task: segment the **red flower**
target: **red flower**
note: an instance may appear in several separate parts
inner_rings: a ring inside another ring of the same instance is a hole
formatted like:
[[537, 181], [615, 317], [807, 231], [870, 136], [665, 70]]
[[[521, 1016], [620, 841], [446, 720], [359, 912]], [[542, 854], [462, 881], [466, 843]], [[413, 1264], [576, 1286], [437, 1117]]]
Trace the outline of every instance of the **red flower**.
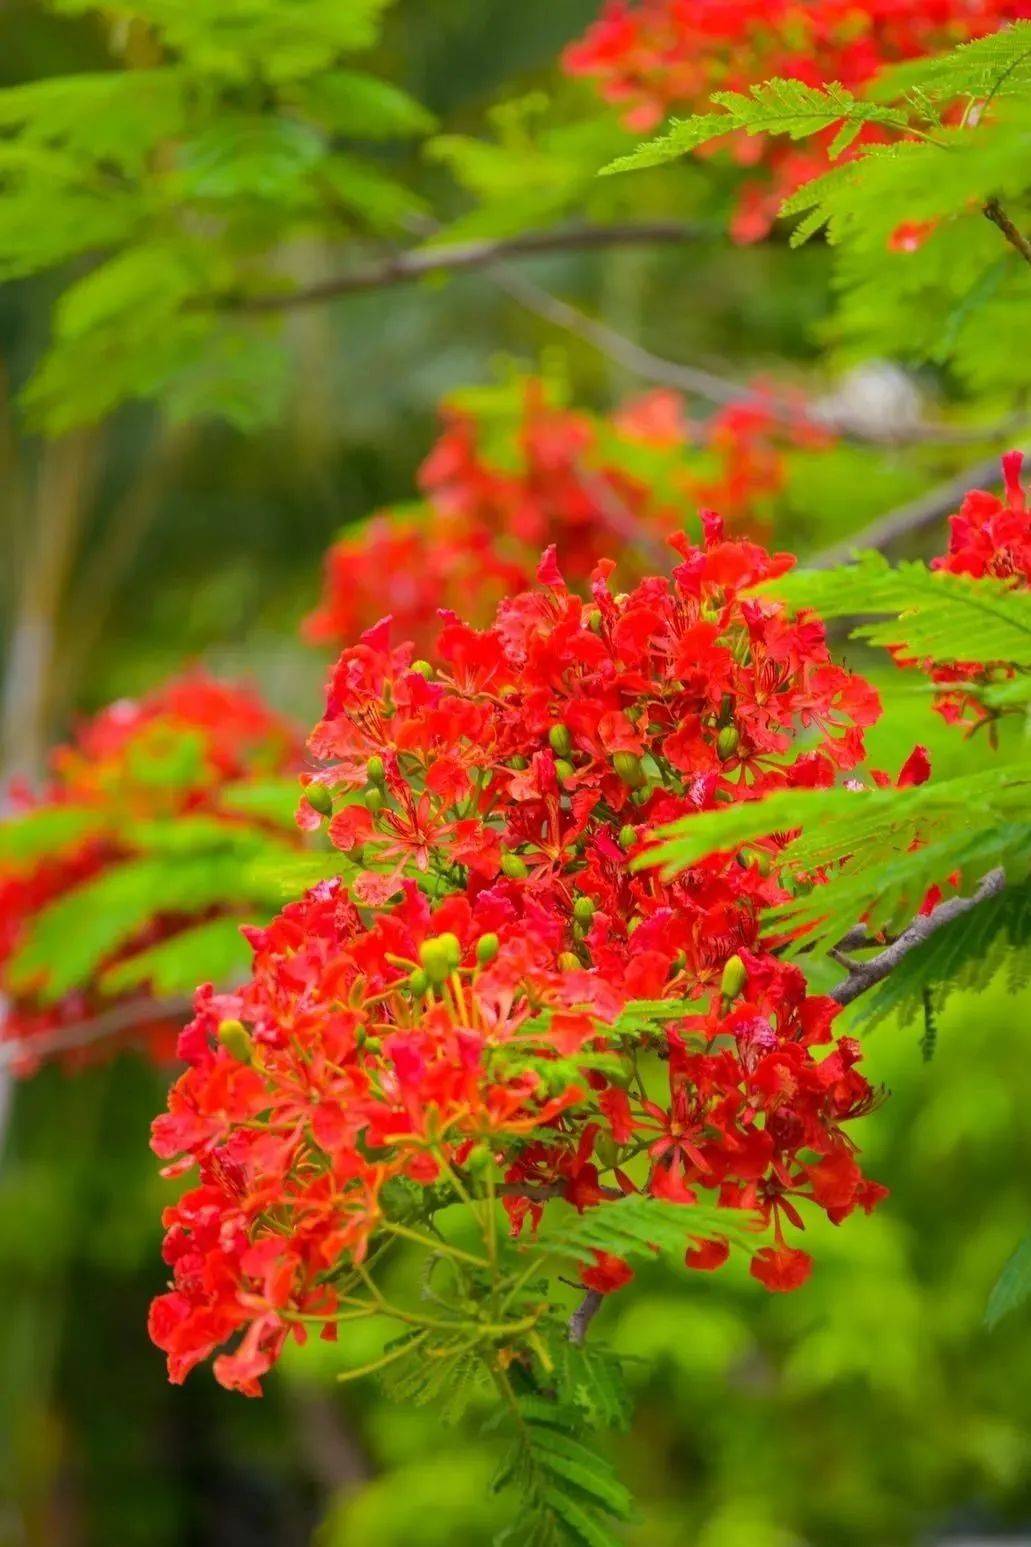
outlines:
[[581, 1281], [585, 1287], [601, 1294], [608, 1294], [620, 1290], [635, 1277], [633, 1271], [623, 1259], [606, 1252], [596, 1250], [592, 1253], [594, 1265], [581, 1267], [580, 1274]]
[[812, 1257], [802, 1250], [783, 1247], [765, 1247], [754, 1255], [750, 1264], [750, 1273], [771, 1292], [789, 1292], [798, 1288], [808, 1280], [812, 1267]]

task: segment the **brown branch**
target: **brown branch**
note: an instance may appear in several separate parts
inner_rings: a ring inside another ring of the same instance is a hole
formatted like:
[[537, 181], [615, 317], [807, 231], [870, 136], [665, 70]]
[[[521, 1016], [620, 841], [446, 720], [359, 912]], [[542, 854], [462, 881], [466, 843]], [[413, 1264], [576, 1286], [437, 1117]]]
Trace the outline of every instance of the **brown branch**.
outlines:
[[568, 1341], [580, 1347], [585, 1340], [591, 1322], [603, 1303], [604, 1296], [598, 1290], [590, 1289], [585, 1292], [583, 1299], [570, 1316], [567, 1326]]
[[[518, 273], [500, 265], [491, 272], [492, 281], [528, 311], [588, 344], [614, 363], [646, 381], [676, 390], [721, 407], [756, 400], [756, 390], [730, 378], [658, 355]], [[894, 432], [874, 433], [857, 422], [855, 416], [830, 407], [830, 400], [814, 399], [807, 409], [769, 393], [762, 397], [774, 418], [792, 428], [807, 416], [815, 428], [855, 443], [901, 447], [922, 444], [956, 445], [989, 440], [1026, 425], [1028, 413], [1015, 414], [1000, 424], [981, 428], [929, 422], [909, 424]]]
[[185, 1019], [192, 1010], [192, 998], [187, 996], [172, 996], [164, 999], [144, 998], [118, 1003], [88, 1019], [58, 1027], [51, 1031], [0, 1045], [0, 1072], [24, 1061], [37, 1062], [56, 1055], [89, 1046], [110, 1036], [165, 1019]]
[[1002, 481], [1000, 459], [997, 455], [972, 465], [954, 477], [936, 486], [924, 494], [878, 518], [863, 529], [819, 552], [806, 566], [813, 568], [829, 568], [846, 561], [856, 549], [872, 548], [881, 550], [942, 520], [955, 511], [967, 492], [982, 487], [997, 487]]
[[1005, 871], [997, 867], [986, 875], [970, 897], [954, 897], [942, 903], [929, 914], [918, 918], [880, 953], [867, 961], [855, 964], [848, 977], [830, 991], [830, 997], [842, 1005], [847, 1005], [888, 976], [909, 953], [923, 944], [941, 929], [1003, 891], [1006, 885]]
[[984, 213], [987, 219], [997, 226], [1007, 241], [1024, 259], [1027, 263], [1031, 265], [1031, 241], [1016, 226], [1001, 205], [997, 198], [992, 198], [984, 205]]
[[222, 298], [224, 308], [250, 313], [275, 312], [321, 303], [341, 296], [411, 283], [433, 274], [487, 268], [512, 258], [552, 252], [563, 252], [621, 246], [683, 243], [696, 240], [703, 234], [702, 229], [684, 222], [650, 221], [596, 226], [588, 225], [527, 232], [510, 238], [484, 239], [399, 252], [375, 264], [298, 289], [265, 294], [243, 294]]

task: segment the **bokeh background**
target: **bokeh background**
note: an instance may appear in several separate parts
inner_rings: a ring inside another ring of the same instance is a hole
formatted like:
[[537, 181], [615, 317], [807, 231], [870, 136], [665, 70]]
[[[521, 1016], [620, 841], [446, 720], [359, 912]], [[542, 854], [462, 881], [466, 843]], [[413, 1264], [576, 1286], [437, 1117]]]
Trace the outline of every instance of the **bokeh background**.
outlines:
[[[632, 1547], [888, 1547], [1001, 1537], [1031, 1543], [1031, 1328], [1017, 1316], [993, 1334], [981, 1327], [987, 1292], [1026, 1222], [1031, 1172], [1031, 1001], [1000, 985], [975, 1001], [955, 994], [941, 1018], [936, 1059], [923, 1061], [916, 1024], [867, 1027], [869, 1069], [892, 1097], [864, 1126], [869, 1171], [893, 1190], [877, 1216], [821, 1232], [813, 1281], [796, 1297], [767, 1297], [745, 1276], [689, 1280], [645, 1272], [605, 1310], [606, 1333], [632, 1357], [639, 1418], [618, 1465], [642, 1502]], [[153, 407], [126, 407], [99, 423], [50, 440], [26, 429], [17, 394], [45, 347], [57, 277], [41, 276], [0, 287], [0, 515], [5, 553], [0, 586], [5, 653], [0, 715], [5, 773], [32, 774], [79, 715], [150, 686], [187, 661], [256, 680], [274, 705], [313, 721], [327, 658], [299, 641], [298, 620], [318, 599], [322, 555], [333, 537], [377, 508], [411, 500], [443, 398], [473, 389], [504, 418], [526, 373], [543, 373], [566, 400], [603, 413], [650, 384], [518, 304], [485, 272], [417, 288], [385, 290], [294, 315], [288, 341], [301, 366], [275, 415], [253, 433], [201, 418], [170, 426]], [[146, 1302], [161, 1287], [160, 1210], [168, 1192], [147, 1149], [148, 1121], [161, 1106], [168, 1073], [128, 1053], [75, 1074], [54, 1067], [5, 1089], [0, 1184], [0, 1547], [438, 1547], [485, 1543], [502, 1520], [488, 1487], [495, 1449], [470, 1426], [451, 1434], [429, 1412], [391, 1408], [370, 1385], [335, 1388], [331, 1350], [295, 1352], [256, 1403], [216, 1388], [207, 1369], [173, 1389], [145, 1333]], [[535, 257], [520, 272], [662, 354], [751, 379], [763, 375], [826, 386], [820, 324], [831, 304], [825, 252], [771, 243], [743, 250], [719, 240], [694, 245]], [[547, 88], [571, 117], [587, 88], [557, 81], [555, 56], [593, 17], [594, 0], [400, 0], [387, 17], [376, 68], [417, 95], [452, 132], [478, 133], [490, 103]], [[956, 469], [956, 449], [842, 445], [819, 457], [789, 455], [788, 484], [764, 518], [780, 544], [813, 555]], [[105, 66], [106, 43], [93, 21], [10, 0], [0, 11], [0, 83]], [[639, 197], [658, 215], [687, 195], [704, 214], [728, 199], [716, 170], [640, 180]], [[947, 768], [950, 734], [919, 705], [880, 731], [875, 760], [892, 767], [920, 735]], [[949, 409], [947, 383], [897, 380], [879, 366], [881, 389]], [[433, 165], [411, 169], [442, 206], [462, 199]], [[316, 276], [327, 256], [314, 247], [292, 257]], [[912, 553], [941, 549], [941, 528], [913, 539]], [[34, 628], [31, 662], [18, 649]]]

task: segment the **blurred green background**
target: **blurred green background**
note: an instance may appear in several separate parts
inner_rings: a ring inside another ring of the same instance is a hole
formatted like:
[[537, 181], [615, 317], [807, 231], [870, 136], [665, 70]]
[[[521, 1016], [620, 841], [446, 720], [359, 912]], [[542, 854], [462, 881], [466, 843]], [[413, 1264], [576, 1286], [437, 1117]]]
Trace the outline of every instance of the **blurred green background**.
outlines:
[[[1015, 1316], [993, 1335], [980, 1326], [988, 1290], [1026, 1223], [1031, 1172], [1031, 1002], [999, 986], [977, 1000], [954, 996], [941, 1020], [937, 1058], [922, 1062], [916, 1026], [879, 1025], [868, 1037], [868, 1069], [892, 1096], [863, 1127], [869, 1172], [893, 1189], [877, 1216], [819, 1232], [813, 1281], [795, 1297], [768, 1297], [747, 1277], [681, 1278], [644, 1273], [604, 1311], [605, 1330], [633, 1363], [639, 1418], [618, 1465], [642, 1503], [632, 1547], [890, 1547], [999, 1536], [1031, 1543], [1031, 1330]], [[604, 410], [647, 385], [519, 307], [483, 273], [297, 313], [287, 327], [300, 370], [275, 419], [255, 434], [204, 421], [171, 426], [140, 405], [53, 441], [26, 433], [16, 396], [44, 348], [56, 280], [38, 276], [0, 288], [0, 505], [6, 553], [3, 578], [5, 770], [31, 771], [76, 714], [148, 686], [189, 659], [256, 678], [276, 705], [313, 720], [325, 664], [297, 639], [297, 620], [317, 599], [321, 556], [334, 534], [378, 506], [409, 498], [444, 395], [541, 366], [564, 379], [571, 400]], [[451, 1434], [429, 1412], [391, 1408], [367, 1385], [334, 1388], [332, 1350], [315, 1346], [291, 1356], [258, 1403], [219, 1390], [206, 1369], [172, 1389], [144, 1330], [147, 1299], [161, 1287], [160, 1210], [168, 1193], [147, 1150], [148, 1122], [164, 1101], [165, 1074], [130, 1055], [73, 1077], [53, 1068], [7, 1092], [0, 1192], [0, 1547], [305, 1547], [424, 1547], [485, 1543], [501, 1521], [488, 1487], [494, 1448], [471, 1424]], [[825, 253], [790, 254], [782, 243], [741, 251], [718, 241], [691, 246], [535, 258], [524, 272], [662, 354], [750, 376], [820, 377], [819, 322], [829, 306]], [[587, 97], [555, 81], [555, 54], [594, 15], [594, 0], [401, 0], [388, 15], [376, 66], [431, 107], [448, 130], [478, 132], [490, 101], [550, 85], [572, 117]], [[914, 450], [846, 446], [824, 459], [799, 458], [777, 516], [777, 543], [813, 553], [952, 469], [956, 456], [934, 445]], [[101, 66], [104, 46], [92, 21], [14, 2], [0, 10], [0, 83]], [[701, 210], [727, 201], [709, 173], [641, 180], [638, 193], [658, 214], [687, 191]], [[922, 730], [946, 749], [947, 733], [913, 714], [883, 731], [884, 766], [893, 767]], [[13, 645], [27, 617], [43, 631], [33, 681], [26, 681]], [[432, 166], [411, 171], [445, 206], [461, 203]]]

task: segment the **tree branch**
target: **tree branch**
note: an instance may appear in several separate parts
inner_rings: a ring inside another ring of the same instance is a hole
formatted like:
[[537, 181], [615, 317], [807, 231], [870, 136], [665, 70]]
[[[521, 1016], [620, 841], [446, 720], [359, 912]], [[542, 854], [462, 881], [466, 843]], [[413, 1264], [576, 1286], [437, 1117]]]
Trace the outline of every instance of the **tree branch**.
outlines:
[[967, 492], [982, 487], [997, 487], [1002, 481], [1000, 460], [997, 455], [972, 465], [954, 477], [936, 486], [924, 494], [878, 518], [863, 529], [819, 552], [807, 565], [813, 568], [829, 568], [848, 560], [854, 550], [862, 548], [884, 549], [902, 538], [916, 533], [942, 520], [955, 511]]
[[830, 992], [830, 997], [843, 1006], [849, 1004], [887, 976], [912, 951], [924, 943], [941, 929], [1005, 889], [1006, 877], [1002, 868], [996, 868], [986, 875], [970, 897], [955, 897], [943, 902], [929, 914], [918, 918], [879, 954], [864, 962], [855, 964], [847, 977]]
[[583, 1299], [570, 1316], [567, 1326], [568, 1340], [579, 1347], [584, 1342], [591, 1322], [603, 1303], [604, 1296], [598, 1290], [590, 1289], [585, 1292]]
[[987, 219], [997, 226], [1011, 246], [1022, 256], [1027, 263], [1031, 265], [1031, 241], [1016, 226], [1001, 205], [997, 198], [992, 198], [984, 205], [984, 213]]
[[166, 1019], [185, 1019], [192, 1010], [193, 1001], [191, 996], [172, 996], [163, 999], [143, 998], [116, 1004], [88, 1019], [55, 1028], [51, 1031], [6, 1043], [0, 1044], [0, 1072], [25, 1061], [39, 1062], [58, 1054], [83, 1048], [118, 1033]]
[[402, 251], [374, 264], [302, 288], [266, 294], [226, 296], [221, 303], [225, 308], [250, 313], [277, 312], [316, 304], [345, 295], [411, 283], [433, 274], [490, 267], [511, 258], [551, 252], [560, 252], [632, 245], [676, 244], [697, 240], [703, 233], [701, 228], [684, 222], [652, 221], [595, 226], [589, 225], [532, 231], [509, 238], [487, 239]]

